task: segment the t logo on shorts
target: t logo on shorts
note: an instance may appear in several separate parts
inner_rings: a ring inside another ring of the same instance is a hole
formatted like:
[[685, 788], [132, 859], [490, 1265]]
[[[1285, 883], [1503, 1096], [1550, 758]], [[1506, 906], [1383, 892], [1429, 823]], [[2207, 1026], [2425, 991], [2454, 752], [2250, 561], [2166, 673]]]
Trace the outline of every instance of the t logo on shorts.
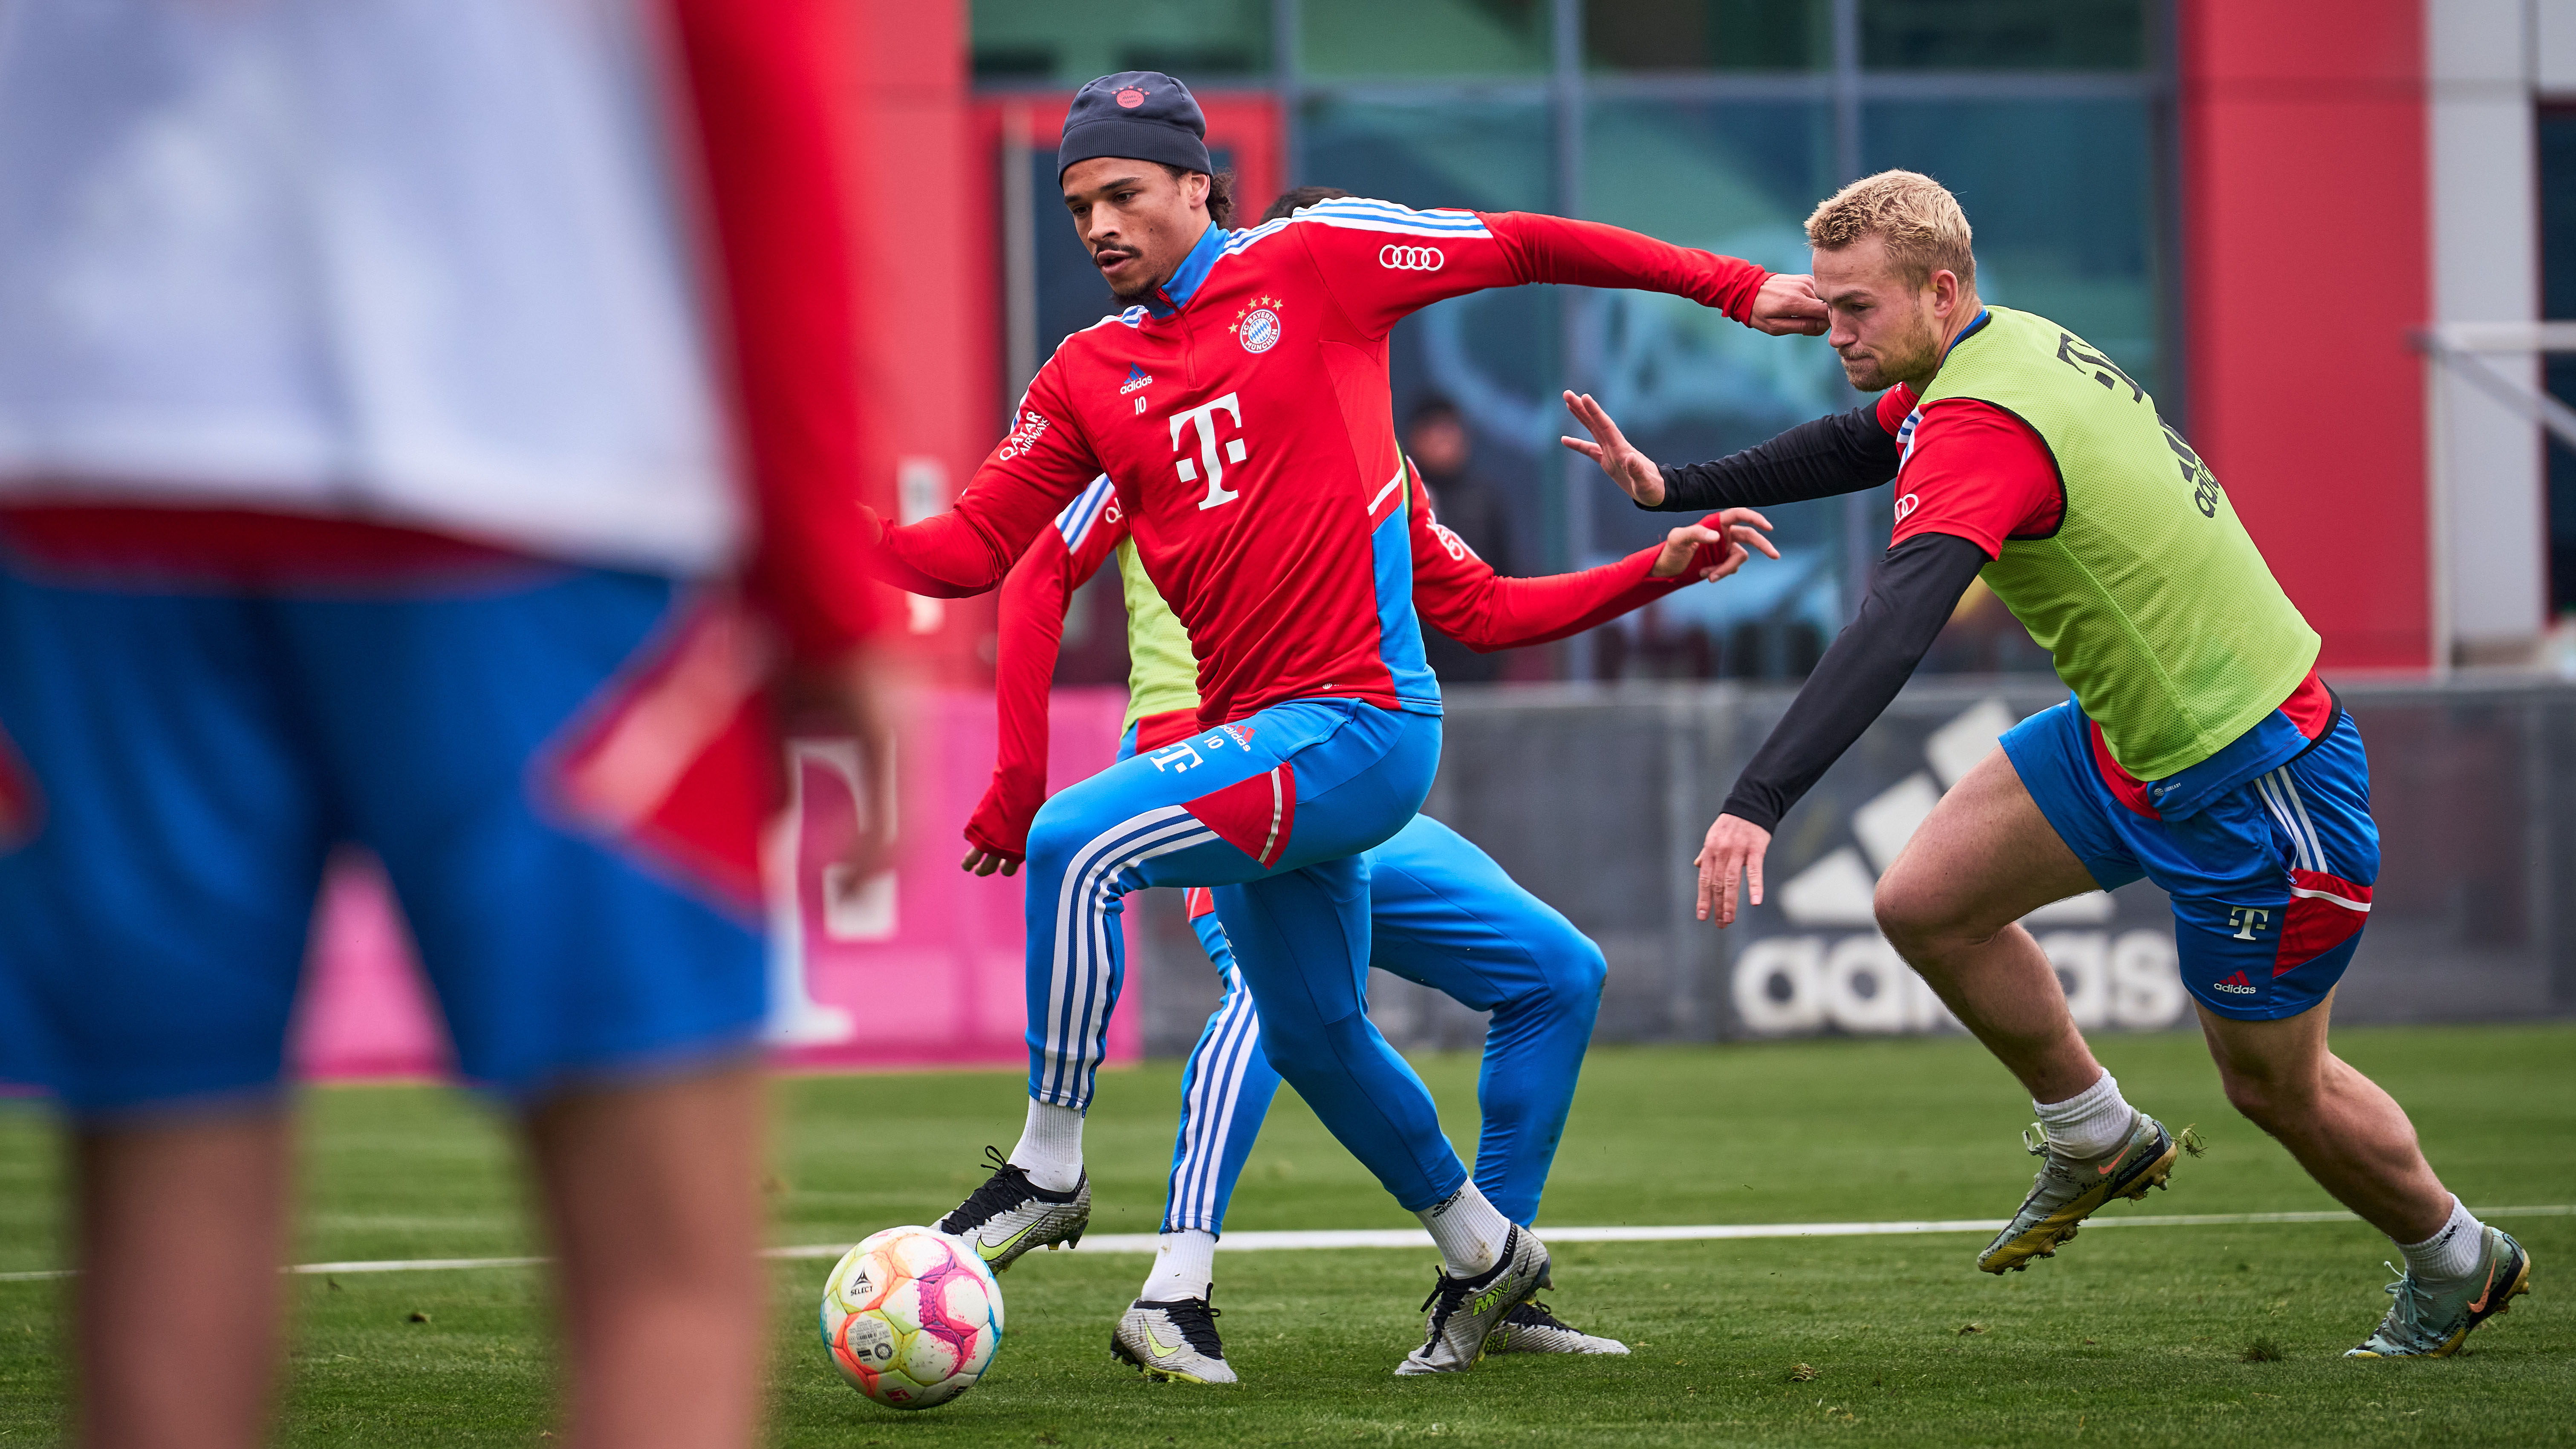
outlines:
[[2248, 941], [2256, 939], [2256, 933], [2269, 919], [2271, 912], [2265, 909], [2245, 907], [2229, 907], [2228, 922], [2234, 929], [2233, 938]]

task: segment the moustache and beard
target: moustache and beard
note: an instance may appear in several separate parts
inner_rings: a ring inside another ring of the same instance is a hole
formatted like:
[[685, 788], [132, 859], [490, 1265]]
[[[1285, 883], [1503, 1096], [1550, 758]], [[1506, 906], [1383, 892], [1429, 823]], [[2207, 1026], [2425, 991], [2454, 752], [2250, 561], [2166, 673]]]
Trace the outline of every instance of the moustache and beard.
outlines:
[[1878, 392], [1907, 379], [1921, 377], [1932, 371], [1939, 358], [1941, 346], [1940, 331], [1928, 302], [1919, 302], [1902, 327], [1872, 342], [1866, 356], [1842, 355], [1842, 364], [1851, 387], [1864, 392]]
[[[1110, 281], [1112, 296], [1122, 303], [1136, 303], [1149, 295], [1158, 283], [1141, 269], [1124, 283]], [[1117, 261], [1135, 262], [1141, 258], [1141, 253], [1132, 248], [1112, 244], [1092, 254], [1095, 266], [1102, 266]]]

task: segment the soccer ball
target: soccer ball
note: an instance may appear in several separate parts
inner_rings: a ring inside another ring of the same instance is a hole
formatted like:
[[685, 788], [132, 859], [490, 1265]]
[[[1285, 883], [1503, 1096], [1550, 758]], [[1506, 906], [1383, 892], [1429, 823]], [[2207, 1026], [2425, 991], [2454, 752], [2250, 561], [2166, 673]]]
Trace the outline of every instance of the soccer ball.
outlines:
[[994, 1275], [973, 1251], [924, 1226], [884, 1229], [855, 1246], [834, 1268], [821, 1303], [820, 1334], [837, 1369], [866, 1397], [893, 1408], [915, 1411], [945, 1403], [975, 1385], [992, 1360], [1004, 1332], [1004, 1304]]

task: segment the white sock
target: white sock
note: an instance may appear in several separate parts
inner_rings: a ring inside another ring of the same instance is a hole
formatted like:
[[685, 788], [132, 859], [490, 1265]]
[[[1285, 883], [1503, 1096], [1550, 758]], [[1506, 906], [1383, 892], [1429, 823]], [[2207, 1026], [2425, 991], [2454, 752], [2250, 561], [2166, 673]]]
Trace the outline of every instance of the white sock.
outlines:
[[1155, 1261], [1140, 1294], [1140, 1302], [1169, 1302], [1187, 1299], [1207, 1299], [1211, 1290], [1213, 1257], [1217, 1240], [1213, 1234], [1194, 1229], [1160, 1234]]
[[2054, 1104], [2032, 1103], [2050, 1143], [2072, 1159], [2087, 1160], [2104, 1155], [2120, 1145], [2134, 1127], [2134, 1112], [2120, 1095], [2116, 1079], [2107, 1071], [2083, 1093]]
[[1417, 1213], [1443, 1255], [1447, 1273], [1454, 1278], [1474, 1278], [1491, 1269], [1498, 1260], [1513, 1226], [1470, 1180], [1448, 1199]]
[[2422, 1279], [2457, 1279], [2475, 1271], [2483, 1246], [2483, 1226], [2455, 1196], [2450, 1216], [2441, 1228], [2424, 1242], [2398, 1245], [2410, 1271]]
[[1022, 1138], [1007, 1159], [1012, 1164], [1024, 1168], [1033, 1184], [1050, 1192], [1072, 1191], [1081, 1181], [1083, 1115], [1079, 1110], [1030, 1100]]

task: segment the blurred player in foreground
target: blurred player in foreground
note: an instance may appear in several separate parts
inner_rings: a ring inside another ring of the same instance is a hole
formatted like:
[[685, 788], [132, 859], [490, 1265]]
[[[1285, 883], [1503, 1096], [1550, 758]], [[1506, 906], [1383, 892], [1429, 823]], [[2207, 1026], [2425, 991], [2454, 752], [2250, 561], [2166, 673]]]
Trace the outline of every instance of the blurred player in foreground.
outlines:
[[[1606, 968], [1598, 947], [1447, 825], [1421, 815], [1368, 855], [1372, 964], [1493, 1015], [1479, 1087], [1482, 1128], [1475, 1178], [1480, 1189], [1515, 1224], [1531, 1226], [1580, 1074]], [[1110, 479], [1103, 478], [1072, 503], [1026, 552], [1001, 590], [998, 696], [1002, 750], [993, 783], [968, 825], [965, 870], [1015, 874], [1045, 790], [1048, 691], [1065, 611], [1077, 589], [1114, 556], [1127, 607], [1131, 694], [1119, 758], [1162, 748], [1197, 732], [1198, 695], [1189, 638], [1143, 570]], [[1189, 890], [1189, 918], [1225, 990], [1185, 1065], [1182, 1108], [1155, 1267], [1114, 1333], [1113, 1351], [1151, 1375], [1208, 1383], [1234, 1383], [1210, 1306], [1213, 1259], [1230, 1197], [1280, 1080], [1260, 1049], [1260, 1024], [1206, 890]], [[1663, 544], [1586, 573], [1543, 579], [1503, 578], [1436, 520], [1419, 477], [1412, 480], [1414, 600], [1431, 625], [1483, 652], [1566, 638], [1698, 581], [1732, 575], [1754, 546], [1770, 551], [1759, 514], [1744, 509], [1672, 530]], [[1033, 1098], [1056, 1080], [1074, 1080], [1087, 1104], [1121, 983], [1114, 972], [1106, 996], [1091, 1004], [1084, 1028], [1041, 1048], [1049, 1065], [1031, 1081]], [[1570, 1329], [1533, 1298], [1512, 1307], [1488, 1343], [1498, 1352], [1626, 1353], [1625, 1345]], [[1005, 1169], [1006, 1209], [988, 1220], [970, 1204], [957, 1215], [998, 1268], [1028, 1251], [1025, 1170]], [[1310, 186], [1284, 194], [1263, 220], [1348, 193]], [[1053, 1021], [1065, 1004], [1032, 1002], [1032, 1020]]]
[[[756, 842], [776, 776], [765, 659], [827, 728], [856, 737], [885, 785], [862, 642], [870, 624], [854, 542], [856, 352], [832, 11], [817, 0], [676, 0], [662, 6], [471, 0], [425, 10], [369, 0], [257, 0], [231, 5], [49, 0], [13, 7], [0, 49], [0, 764], [0, 1078], [48, 1088], [68, 1120], [76, 1231], [77, 1437], [90, 1445], [249, 1445], [263, 1439], [276, 1360], [293, 1117], [281, 1060], [325, 854], [351, 840], [382, 857], [467, 1077], [506, 1103], [526, 1135], [559, 1268], [572, 1441], [623, 1446], [748, 1444], [756, 1422], [761, 1356], [759, 1031], [766, 1011]], [[717, 303], [691, 285], [692, 203], [703, 196]], [[739, 384], [739, 489], [718, 376]]]
[[[1073, 101], [1058, 155], [1065, 200], [1093, 260], [1127, 309], [1067, 338], [1035, 377], [1004, 439], [948, 514], [886, 532], [877, 565], [886, 581], [922, 594], [958, 596], [995, 588], [1037, 535], [1103, 473], [1116, 480], [1141, 561], [1191, 636], [1205, 733], [1123, 762], [1049, 800], [1030, 830], [1026, 935], [1032, 1004], [1062, 1003], [1075, 1017], [1031, 1021], [1033, 1078], [1106, 991], [1123, 948], [1104, 908], [1141, 885], [1209, 886], [1261, 1018], [1269, 1061], [1439, 1244], [1445, 1265], [1426, 1342], [1399, 1372], [1454, 1372], [1473, 1366], [1492, 1327], [1547, 1276], [1545, 1248], [1486, 1199], [1446, 1141], [1424, 1085], [1366, 1019], [1369, 908], [1364, 855], [1413, 819], [1438, 761], [1440, 704], [1414, 618], [1406, 474], [1395, 444], [1386, 370], [1386, 334], [1403, 315], [1450, 295], [1538, 282], [1647, 288], [1684, 295], [1769, 331], [1815, 330], [1822, 314], [1802, 280], [1598, 225], [1531, 215], [1412, 211], [1379, 201], [1334, 200], [1257, 229], [1228, 231], [1232, 200], [1212, 172], [1199, 107], [1177, 80], [1134, 71], [1090, 82]], [[969, 1200], [964, 1231], [1025, 1209], [1031, 1245], [1080, 1232], [1082, 1082], [1044, 1084], [1008, 1166]]]
[[2512, 1237], [2479, 1222], [2435, 1177], [2400, 1106], [2328, 1048], [2332, 991], [2358, 945], [2380, 859], [2358, 729], [2314, 671], [2320, 640], [2282, 592], [2209, 469], [2119, 366], [2055, 322], [1978, 301], [1969, 225], [1950, 192], [1914, 172], [1887, 172], [1846, 186], [1808, 219], [1817, 283], [1849, 381], [1884, 398], [1713, 463], [1659, 470], [1589, 397], [1566, 399], [1593, 439], [1569, 439], [1646, 508], [1688, 511], [1831, 496], [1896, 478], [1895, 536], [1864, 603], [1736, 785], [1700, 853], [1700, 916], [1732, 921], [1741, 876], [1761, 901], [1763, 856], [1779, 818], [1886, 707], [1979, 574], [2051, 655], [2075, 698], [2020, 723], [1939, 803], [1877, 887], [1881, 929], [1952, 1010], [2028, 1088], [2040, 1121], [2026, 1143], [2044, 1164], [2020, 1210], [1978, 1260], [1998, 1274], [2048, 1255], [2112, 1196], [2139, 1197], [2170, 1174], [2178, 1144], [2153, 1118], [2128, 1106], [2075, 1027], [2053, 968], [2019, 918], [2051, 901], [2148, 877], [2171, 895], [2181, 966], [2230, 1101], [2286, 1147], [2330, 1193], [2398, 1243], [2406, 1262], [2389, 1313], [2353, 1356], [2445, 1355], [2528, 1284], [2529, 1258]]

